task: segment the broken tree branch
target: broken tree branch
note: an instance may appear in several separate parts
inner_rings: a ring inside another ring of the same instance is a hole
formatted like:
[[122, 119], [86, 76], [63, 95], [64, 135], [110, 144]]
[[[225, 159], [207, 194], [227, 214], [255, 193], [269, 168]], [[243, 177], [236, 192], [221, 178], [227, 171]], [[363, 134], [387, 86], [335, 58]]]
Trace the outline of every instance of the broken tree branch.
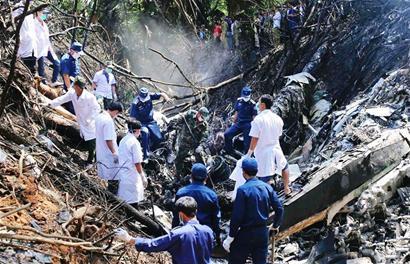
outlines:
[[[9, 100], [9, 95], [11, 84], [12, 83], [14, 78], [18, 51], [20, 43], [20, 30], [24, 21], [24, 19], [20, 19], [16, 28], [15, 35], [15, 43], [14, 48], [9, 74], [5, 85], [3, 89], [2, 96], [0, 102], [0, 117], [3, 115], [5, 107], [7, 104]], [[30, 3], [30, 0], [26, 0], [23, 11], [22, 16], [25, 17]]]
[[7, 229], [16, 230], [21, 230], [33, 232], [43, 237], [48, 238], [54, 238], [66, 240], [71, 240], [75, 242], [87, 242], [79, 238], [68, 236], [59, 235], [49, 234], [44, 233], [36, 229], [31, 227], [21, 226], [14, 226], [8, 225], [4, 223], [0, 223], [0, 226], [3, 226], [7, 228]]
[[[89, 29], [94, 18], [97, 6], [97, 4], [98, 0], [94, 0], [93, 2], [92, 11], [87, 22], [86, 28]], [[88, 29], [85, 33], [84, 39], [83, 42], [83, 49], [85, 49], [88, 38], [88, 34], [89, 32]]]
[[[14, 20], [15, 21], [21, 20], [22, 18], [35, 13], [49, 6], [51, 4], [45, 3], [47, 4], [42, 4], [24, 13], [15, 17]], [[24, 19], [23, 20], [24, 22]]]
[[[73, 7], [73, 11], [72, 12], [74, 16], [73, 19], [72, 27], [76, 27], [78, 23], [77, 11], [78, 5], [78, 0], [75, 0], [74, 3]], [[76, 40], [76, 29], [74, 29], [74, 31], [72, 35], [71, 43], [75, 42]]]
[[70, 247], [81, 248], [84, 246], [92, 246], [91, 242], [71, 242], [60, 240], [42, 237], [21, 235], [8, 233], [0, 233], [0, 238], [5, 238], [18, 240], [45, 243]]
[[67, 34], [69, 32], [73, 30], [80, 29], [86, 30], [87, 32], [91, 31], [92, 32], [97, 32], [94, 30], [90, 29], [86, 27], [80, 26], [73, 26], [75, 27], [71, 27], [64, 30], [64, 31], [51, 34], [50, 33], [50, 37], [54, 37]]
[[25, 209], [29, 208], [31, 205], [31, 203], [27, 203], [29, 204], [26, 204], [22, 206], [10, 211], [6, 213], [0, 214], [0, 219], [8, 216], [18, 212]]
[[171, 63], [175, 66], [186, 81], [194, 88], [195, 88], [195, 86], [192, 81], [190, 81], [188, 77], [185, 75], [183, 71], [177, 63], [171, 59], [167, 57], [162, 53], [161, 52], [156, 50], [152, 48], [147, 48], [153, 52], [159, 54], [162, 58]]

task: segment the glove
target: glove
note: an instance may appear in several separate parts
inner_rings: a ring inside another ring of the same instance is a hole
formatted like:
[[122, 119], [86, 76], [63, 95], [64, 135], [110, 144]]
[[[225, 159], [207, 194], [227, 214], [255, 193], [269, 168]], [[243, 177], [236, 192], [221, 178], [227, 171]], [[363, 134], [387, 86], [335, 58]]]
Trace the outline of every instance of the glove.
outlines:
[[223, 247], [228, 253], [230, 252], [230, 248], [231, 244], [234, 240], [234, 238], [229, 236], [223, 241]]
[[272, 225], [269, 230], [270, 236], [277, 236], [279, 233], [279, 226], [277, 227], [273, 227], [273, 225]]
[[147, 188], [148, 185], [148, 181], [146, 176], [144, 172], [141, 174], [141, 175], [144, 188]]
[[119, 162], [119, 158], [118, 154], [113, 154], [113, 160], [114, 164], [118, 164]]
[[119, 228], [114, 230], [115, 232], [115, 239], [117, 239], [119, 241], [125, 242], [125, 243], [129, 242], [132, 238], [128, 233], [127, 231], [121, 228]]
[[203, 151], [203, 147], [201, 145], [199, 146], [195, 149], [195, 153], [199, 154], [200, 153]]
[[284, 192], [286, 195], [290, 195], [292, 191], [291, 190], [289, 187], [290, 186], [288, 186], [284, 188]]

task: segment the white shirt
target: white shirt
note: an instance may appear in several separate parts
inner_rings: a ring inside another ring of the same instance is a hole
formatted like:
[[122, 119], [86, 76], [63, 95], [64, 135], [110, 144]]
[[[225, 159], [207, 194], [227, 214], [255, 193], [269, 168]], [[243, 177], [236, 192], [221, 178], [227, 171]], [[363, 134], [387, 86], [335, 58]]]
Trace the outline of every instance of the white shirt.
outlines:
[[114, 121], [111, 117], [108, 112], [104, 111], [98, 115], [95, 120], [96, 130], [96, 159], [98, 163], [97, 166], [98, 174], [101, 178], [109, 180], [113, 179], [115, 177], [117, 180], [117, 173], [119, 169], [120, 165], [114, 163], [113, 155], [111, 151], [108, 147], [106, 143], [107, 140], [112, 140], [115, 153], [118, 153], [117, 136], [116, 134]]
[[273, 28], [277, 28], [280, 29], [281, 27], [281, 19], [282, 17], [280, 12], [278, 11], [276, 11], [274, 16], [273, 17]]
[[78, 123], [80, 127], [80, 131], [82, 138], [86, 141], [91, 140], [96, 138], [95, 127], [95, 119], [101, 110], [99, 105], [95, 97], [91, 93], [84, 89], [80, 97], [78, 97], [74, 89], [70, 88], [68, 92], [60, 97], [56, 98], [50, 102], [51, 107], [56, 107], [68, 102], [71, 101], [73, 105]]
[[116, 81], [113, 74], [109, 73], [108, 83], [106, 77], [104, 74], [104, 70], [99, 70], [101, 71], [96, 72], [93, 79], [93, 83], [95, 83], [96, 87], [95, 93], [96, 97], [98, 95], [105, 97], [103, 98], [113, 99], [112, 89], [112, 85], [116, 85]]
[[[20, 37], [20, 42], [18, 52], [18, 57], [23, 58], [34, 56], [38, 59], [37, 46], [37, 39], [34, 22], [35, 18], [32, 14], [25, 17], [21, 28], [19, 33]], [[19, 5], [17, 5], [21, 7], [13, 11], [12, 14], [13, 19], [23, 13], [23, 7], [20, 3]]]
[[258, 171], [257, 176], [262, 177], [274, 175], [279, 166], [286, 166], [283, 163], [284, 156], [280, 147], [279, 138], [282, 134], [283, 128], [283, 120], [277, 115], [270, 110], [266, 109], [257, 115], [251, 123], [251, 128], [249, 136], [258, 138], [258, 142], [254, 151], [255, 158], [258, 163]]
[[136, 170], [135, 164], [142, 163], [143, 159], [143, 155], [142, 150], [140, 143], [133, 134], [129, 133], [120, 141], [119, 148], [119, 158], [120, 156], [119, 164], [123, 167], [120, 171], [120, 182], [118, 192], [118, 196], [122, 199], [128, 203], [136, 203], [142, 201], [144, 198], [144, 188], [142, 178], [140, 174]]
[[37, 38], [37, 48], [38, 58], [45, 57], [47, 56], [49, 50], [53, 54], [51, 43], [49, 37], [49, 30], [47, 25], [44, 21], [42, 22], [41, 22], [37, 19], [36, 18], [34, 23], [35, 27], [35, 30]]

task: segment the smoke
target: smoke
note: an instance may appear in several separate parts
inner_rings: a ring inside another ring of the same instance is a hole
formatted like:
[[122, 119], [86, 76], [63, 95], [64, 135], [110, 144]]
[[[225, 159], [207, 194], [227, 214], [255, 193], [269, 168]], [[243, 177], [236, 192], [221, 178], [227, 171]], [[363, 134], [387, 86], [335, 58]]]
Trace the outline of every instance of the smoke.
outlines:
[[[143, 18], [129, 27], [131, 30], [124, 32], [122, 37], [127, 48], [128, 52], [128, 57], [132, 70], [139, 75], [170, 83], [184, 84], [189, 86], [189, 84], [172, 63], [165, 60], [159, 55], [148, 49], [151, 48], [160, 52], [165, 56], [177, 63], [189, 80], [197, 86], [206, 86], [215, 84], [230, 73], [232, 67], [230, 62], [233, 55], [223, 49], [222, 45], [216, 45], [212, 39], [212, 33], [211, 29], [207, 29], [207, 41], [205, 45], [201, 45], [200, 41], [192, 31], [188, 32], [181, 28], [173, 27], [150, 18]], [[162, 89], [166, 91], [171, 95], [175, 95], [182, 96], [194, 93], [191, 88], [179, 87], [156, 84]]]

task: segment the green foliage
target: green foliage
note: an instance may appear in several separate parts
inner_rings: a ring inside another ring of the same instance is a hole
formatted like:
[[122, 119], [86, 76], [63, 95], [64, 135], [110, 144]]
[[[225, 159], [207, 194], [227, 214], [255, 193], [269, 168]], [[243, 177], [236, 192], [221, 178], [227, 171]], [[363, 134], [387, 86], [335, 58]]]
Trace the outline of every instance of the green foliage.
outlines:
[[218, 13], [218, 11], [223, 14], [228, 15], [227, 1], [221, 0], [214, 0], [210, 1], [210, 7], [213, 12]]
[[260, 5], [259, 5], [262, 10], [272, 10], [272, 8], [280, 6], [286, 3], [288, 1], [284, 0], [264, 0], [262, 1], [261, 1]]

